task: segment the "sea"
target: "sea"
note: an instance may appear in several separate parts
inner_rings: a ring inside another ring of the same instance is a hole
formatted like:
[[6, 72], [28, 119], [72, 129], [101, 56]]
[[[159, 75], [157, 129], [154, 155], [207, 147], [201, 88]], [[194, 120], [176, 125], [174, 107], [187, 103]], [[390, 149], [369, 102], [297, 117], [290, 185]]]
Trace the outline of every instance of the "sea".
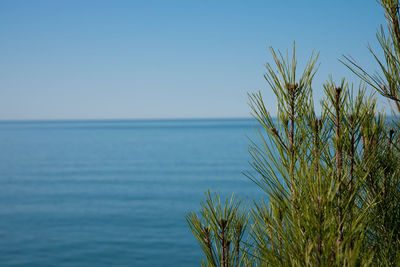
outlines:
[[185, 119], [181, 120], [125, 120], [95, 121], [0, 121], [0, 266], [199, 266], [201, 251], [185, 220], [185, 215], [192, 211], [198, 211], [206, 191], [219, 192], [225, 198], [233, 193], [246, 201], [265, 196], [260, 188], [246, 177], [242, 172], [251, 171], [248, 147], [250, 140], [255, 138], [255, 119]]

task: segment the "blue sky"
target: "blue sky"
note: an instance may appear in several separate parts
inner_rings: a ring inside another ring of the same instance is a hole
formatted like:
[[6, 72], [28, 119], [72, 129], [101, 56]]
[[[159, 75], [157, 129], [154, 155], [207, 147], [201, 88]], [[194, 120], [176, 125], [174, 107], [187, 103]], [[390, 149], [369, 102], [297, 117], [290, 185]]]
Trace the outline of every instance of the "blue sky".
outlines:
[[322, 85], [331, 73], [337, 82], [344, 76], [354, 83], [359, 81], [337, 60], [344, 54], [352, 56], [369, 69], [374, 70], [375, 65], [366, 48], [368, 41], [372, 47], [378, 47], [375, 38], [376, 27], [385, 22], [382, 9], [375, 0], [329, 1], [205, 1], [121, 1], [117, 0], [99, 1], [43, 1], [1, 0], [0, 8], [0, 120], [85, 119], [207, 118], [236, 117], [250, 117], [246, 93], [262, 90], [269, 110], [274, 114], [276, 109], [274, 98], [263, 77], [265, 70], [264, 64], [271, 61], [268, 47], [284, 50], [291, 47], [295, 39], [300, 66], [307, 59], [313, 49], [320, 52], [320, 68], [314, 82], [315, 100], [322, 98]]

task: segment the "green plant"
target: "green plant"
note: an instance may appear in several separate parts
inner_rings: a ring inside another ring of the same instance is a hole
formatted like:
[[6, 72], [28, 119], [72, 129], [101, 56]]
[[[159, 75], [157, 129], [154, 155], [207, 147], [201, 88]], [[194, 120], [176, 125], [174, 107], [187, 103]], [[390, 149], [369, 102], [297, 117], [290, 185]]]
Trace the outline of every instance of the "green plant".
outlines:
[[206, 195], [206, 201], [201, 203], [200, 216], [193, 212], [187, 215], [186, 219], [205, 256], [201, 262], [202, 266], [220, 266], [224, 267], [231, 266], [241, 266], [249, 262], [247, 255], [244, 251], [242, 242], [248, 222], [248, 217], [246, 214], [246, 206], [241, 205], [241, 200], [237, 200], [233, 194], [230, 200], [225, 199], [225, 204], [222, 204], [220, 194], [212, 194], [208, 191]]
[[[219, 196], [213, 201], [209, 192], [199, 215], [191, 213], [187, 219], [206, 256], [205, 266], [233, 266], [233, 252], [225, 253], [231, 250], [226, 240], [235, 240], [241, 253], [236, 265], [284, 266], [396, 266], [400, 259], [400, 177], [399, 173], [400, 153], [398, 145], [400, 124], [397, 117], [388, 117], [376, 111], [376, 99], [372, 94], [368, 94], [364, 83], [355, 88], [343, 79], [337, 85], [331, 77], [323, 86], [326, 97], [321, 101], [322, 113], [316, 115], [312, 95], [312, 81], [317, 69], [317, 56], [312, 55], [302, 72], [298, 73], [294, 46], [293, 53], [284, 55], [271, 49], [275, 65], [267, 64], [266, 80], [277, 98], [277, 118], [272, 118], [264, 103], [260, 92], [249, 95], [251, 111], [258, 122], [257, 139], [252, 141], [249, 150], [252, 160], [251, 164], [255, 172], [246, 175], [266, 193], [265, 200], [253, 204], [247, 213], [231, 200], [222, 210]], [[400, 113], [400, 47], [399, 4], [398, 0], [384, 0], [380, 2], [384, 8], [388, 22], [388, 33], [381, 27], [378, 37], [384, 56], [384, 62], [373, 52], [383, 75], [371, 75], [347, 57], [342, 61], [372, 87], [395, 104]], [[233, 230], [238, 217], [249, 223], [249, 227], [243, 229], [248, 235], [248, 241], [244, 242]], [[208, 240], [213, 240], [214, 249], [210, 249]], [[230, 232], [228, 239], [222, 233]]]

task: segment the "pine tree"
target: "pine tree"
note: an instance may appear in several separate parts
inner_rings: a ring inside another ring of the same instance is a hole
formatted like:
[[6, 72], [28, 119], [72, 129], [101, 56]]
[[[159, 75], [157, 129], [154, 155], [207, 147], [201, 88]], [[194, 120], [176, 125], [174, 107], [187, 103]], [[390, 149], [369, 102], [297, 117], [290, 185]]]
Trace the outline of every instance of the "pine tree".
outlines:
[[225, 206], [221, 202], [221, 198], [219, 194], [212, 195], [209, 191], [206, 194], [206, 201], [201, 203], [201, 207], [200, 216], [193, 212], [187, 215], [186, 219], [200, 246], [205, 256], [201, 262], [202, 266], [219, 266], [224, 267], [249, 265], [250, 260], [243, 246], [242, 240], [245, 233], [248, 221], [248, 217], [246, 214], [246, 206], [241, 205], [241, 201], [236, 199], [233, 194], [230, 200], [225, 199]]
[[[400, 47], [399, 0], [382, 0], [381, 4], [385, 11], [388, 22], [387, 34], [382, 26], [377, 36], [384, 54], [384, 61], [379, 60], [377, 55], [373, 53], [384, 76], [371, 75], [349, 58], [342, 61], [365, 82], [357, 86], [350, 85], [343, 79], [337, 85], [331, 77], [323, 86], [325, 97], [321, 102], [321, 114], [316, 114], [312, 96], [312, 81], [317, 69], [317, 56], [311, 56], [303, 71], [299, 75], [294, 46], [292, 56], [271, 50], [275, 65], [267, 64], [265, 78], [277, 99], [277, 118], [272, 118], [264, 103], [260, 92], [249, 95], [251, 111], [258, 122], [257, 137], [249, 147], [254, 171], [246, 175], [266, 193], [265, 201], [253, 202], [249, 211], [233, 198], [223, 206], [218, 195], [212, 196], [209, 192], [199, 215], [193, 212], [187, 216], [187, 220], [204, 253], [203, 266], [212, 266], [396, 266], [400, 261], [400, 179], [399, 121], [397, 116], [400, 111]], [[389, 118], [376, 110], [376, 98], [367, 92], [366, 85], [370, 86], [395, 104], [397, 115]]]
[[380, 70], [371, 74], [357, 64], [357, 62], [349, 57], [346, 57], [341, 61], [348, 67], [366, 83], [376, 90], [381, 95], [386, 98], [392, 108], [392, 116], [386, 125], [384, 130], [374, 135], [365, 131], [366, 136], [363, 143], [364, 147], [368, 146], [372, 144], [375, 148], [371, 157], [371, 173], [365, 195], [367, 201], [375, 200], [377, 204], [370, 210], [370, 215], [373, 219], [368, 230], [369, 241], [373, 246], [376, 256], [377, 262], [383, 265], [395, 266], [400, 260], [400, 177], [398, 168], [399, 164], [399, 145], [398, 147], [400, 124], [399, 118], [400, 112], [400, 47], [399, 4], [399, 0], [380, 0], [379, 2], [384, 9], [387, 22], [387, 29], [381, 26], [376, 36], [381, 48], [383, 56], [383, 60], [379, 58], [378, 54], [369, 47], [369, 50], [375, 59]]

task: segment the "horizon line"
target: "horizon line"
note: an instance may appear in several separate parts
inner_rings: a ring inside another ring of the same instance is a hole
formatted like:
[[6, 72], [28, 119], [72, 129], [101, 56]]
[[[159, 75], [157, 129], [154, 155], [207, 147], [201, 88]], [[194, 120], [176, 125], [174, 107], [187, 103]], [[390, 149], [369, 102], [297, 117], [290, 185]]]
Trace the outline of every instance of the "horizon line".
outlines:
[[197, 120], [225, 120], [248, 119], [255, 119], [250, 116], [248, 117], [193, 117], [189, 117], [161, 118], [105, 118], [99, 118], [67, 119], [0, 119], [0, 123], [4, 123], [11, 122], [9, 123], [17, 122], [15, 123], [21, 122], [19, 123], [26, 122], [83, 122], [110, 121], [168, 121], [174, 121]]

